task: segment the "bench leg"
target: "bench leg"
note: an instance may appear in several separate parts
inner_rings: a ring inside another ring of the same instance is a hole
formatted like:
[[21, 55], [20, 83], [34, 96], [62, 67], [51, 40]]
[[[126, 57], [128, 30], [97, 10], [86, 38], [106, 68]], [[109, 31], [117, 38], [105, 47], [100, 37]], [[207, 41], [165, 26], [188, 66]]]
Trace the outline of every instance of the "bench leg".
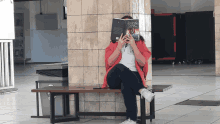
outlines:
[[54, 124], [55, 118], [55, 104], [54, 100], [55, 102], [54, 97], [54, 93], [51, 92], [50, 95], [50, 122], [53, 124]]
[[145, 102], [145, 98], [141, 98], [140, 105], [141, 103], [141, 124], [146, 124], [146, 111]]
[[[37, 110], [37, 117], [39, 117], [39, 95], [38, 97], [39, 93], [37, 91], [36, 94], [36, 98]], [[36, 89], [38, 89], [38, 82], [36, 80]]]
[[66, 105], [67, 101], [66, 100], [66, 94], [64, 94], [62, 95], [63, 105], [63, 117], [65, 117], [67, 115], [66, 110], [67, 106]]
[[150, 122], [152, 122], [152, 119], [156, 118], [155, 117], [155, 96], [152, 101], [150, 103], [150, 115], [152, 118], [151, 117]]
[[78, 114], [79, 112], [79, 93], [77, 93], [74, 95], [75, 99], [75, 112], [76, 118], [79, 118]]
[[70, 114], [70, 110], [69, 99], [69, 95], [70, 94], [66, 95], [66, 114], [69, 115]]

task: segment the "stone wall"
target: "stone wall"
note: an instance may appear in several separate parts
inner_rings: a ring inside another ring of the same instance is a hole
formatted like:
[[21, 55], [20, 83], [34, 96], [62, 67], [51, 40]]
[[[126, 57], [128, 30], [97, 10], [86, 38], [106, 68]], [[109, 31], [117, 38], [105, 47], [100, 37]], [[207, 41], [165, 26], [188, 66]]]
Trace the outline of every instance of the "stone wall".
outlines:
[[[104, 80], [105, 70], [105, 64], [104, 60], [105, 52], [105, 48], [109, 45], [111, 32], [112, 20], [114, 18], [120, 18], [126, 15], [130, 15], [134, 18], [139, 18], [140, 22], [140, 28], [141, 34], [144, 38], [147, 46], [150, 51], [151, 49], [151, 15], [150, 0], [86, 0], [68, 0], [67, 5], [68, 12], [67, 21], [68, 43], [68, 54], [69, 82], [69, 86], [81, 85], [82, 86], [87, 86], [99, 84], [102, 85]], [[126, 112], [123, 97], [121, 93], [81, 93], [79, 98], [80, 102], [80, 112]], [[149, 69], [147, 79], [148, 79], [147, 84], [151, 86], [152, 74], [152, 57], [149, 60]], [[124, 117], [97, 116], [95, 117], [86, 116], [85, 118], [108, 118], [112, 119], [119, 118], [126, 118]], [[74, 98], [75, 97], [71, 96], [70, 102], [72, 106], [74, 103]], [[138, 108], [140, 105], [140, 100], [138, 95], [137, 99]], [[149, 112], [149, 103], [146, 103], [147, 107], [147, 112]], [[71, 106], [71, 113], [73, 114], [75, 110]], [[139, 109], [139, 114], [140, 116], [140, 107]], [[84, 118], [82, 115], [81, 118]]]
[[216, 69], [216, 76], [220, 76], [220, 0], [215, 0], [214, 12], [215, 20], [215, 59], [216, 59], [215, 61], [216, 65], [215, 63]]

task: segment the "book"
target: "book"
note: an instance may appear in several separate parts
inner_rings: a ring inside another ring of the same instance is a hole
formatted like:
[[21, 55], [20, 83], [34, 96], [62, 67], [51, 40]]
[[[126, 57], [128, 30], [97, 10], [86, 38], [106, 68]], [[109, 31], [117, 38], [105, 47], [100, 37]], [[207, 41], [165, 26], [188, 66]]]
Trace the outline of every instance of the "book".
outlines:
[[139, 19], [122, 19], [114, 18], [112, 22], [111, 38], [112, 41], [116, 41], [119, 40], [120, 37], [123, 32], [123, 36], [127, 34], [128, 34], [129, 30], [130, 32], [130, 33], [134, 39], [135, 41], [139, 41], [140, 39], [139, 24]]

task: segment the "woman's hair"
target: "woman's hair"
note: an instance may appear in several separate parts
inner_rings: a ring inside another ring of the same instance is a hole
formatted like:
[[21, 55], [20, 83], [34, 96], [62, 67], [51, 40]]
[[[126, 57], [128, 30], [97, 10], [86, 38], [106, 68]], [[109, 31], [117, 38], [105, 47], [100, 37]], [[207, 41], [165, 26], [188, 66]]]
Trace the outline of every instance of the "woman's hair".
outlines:
[[145, 41], [143, 37], [140, 35], [140, 40], [144, 42]]
[[[124, 16], [120, 19], [126, 19], [126, 18], [130, 19], [134, 19], [130, 16], [128, 15]], [[144, 39], [140, 34], [140, 40], [144, 41]], [[111, 42], [115, 43], [117, 41], [112, 41], [111, 39]]]
[[126, 19], [126, 18], [130, 19], [134, 19], [130, 16], [127, 15], [121, 18], [122, 19]]

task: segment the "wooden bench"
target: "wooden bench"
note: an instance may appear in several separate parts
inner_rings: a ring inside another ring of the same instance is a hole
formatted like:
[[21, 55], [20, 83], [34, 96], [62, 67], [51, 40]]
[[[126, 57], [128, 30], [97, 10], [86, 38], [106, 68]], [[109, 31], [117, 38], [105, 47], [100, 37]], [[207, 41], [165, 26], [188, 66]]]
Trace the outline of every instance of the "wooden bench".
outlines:
[[[102, 89], [96, 86], [72, 86], [66, 87], [58, 86], [50, 87], [38, 88], [38, 85], [39, 81], [36, 81], [36, 89], [32, 89], [31, 92], [36, 92], [37, 112], [37, 116], [30, 116], [33, 118], [50, 118], [50, 121], [52, 124], [60, 122], [75, 121], [79, 121], [79, 115], [99, 116], [126, 116], [126, 112], [79, 112], [79, 93], [109, 93], [116, 92], [120, 93], [122, 91], [118, 89]], [[146, 124], [146, 119], [150, 119], [151, 123], [153, 118], [154, 120], [155, 118], [155, 99], [152, 100], [150, 104], [150, 112], [147, 116], [146, 113], [145, 100], [144, 98], [140, 98], [141, 116], [138, 116], [138, 120], [137, 120], [139, 124]], [[39, 116], [39, 102], [38, 93], [40, 92], [50, 92], [50, 116]], [[56, 95], [62, 95], [63, 97], [63, 116], [55, 116], [55, 103], [54, 96], [58, 96]], [[75, 102], [75, 115], [77, 116], [72, 116], [68, 115], [69, 113], [69, 107], [68, 109], [69, 103], [69, 94], [74, 94]], [[163, 92], [163, 90], [158, 87], [153, 87], [151, 88], [147, 88], [152, 92]]]

